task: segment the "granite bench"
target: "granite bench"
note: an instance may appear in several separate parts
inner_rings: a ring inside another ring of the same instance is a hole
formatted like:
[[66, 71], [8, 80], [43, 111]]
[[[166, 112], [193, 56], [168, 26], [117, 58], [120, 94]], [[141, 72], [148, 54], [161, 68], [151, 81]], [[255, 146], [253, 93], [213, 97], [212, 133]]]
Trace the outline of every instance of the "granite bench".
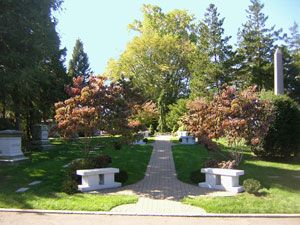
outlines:
[[85, 192], [104, 189], [111, 188], [116, 188], [121, 186], [121, 183], [117, 182], [115, 182], [115, 173], [119, 173], [119, 169], [117, 168], [98, 168], [96, 169], [92, 169], [78, 170], [77, 169], [76, 174], [82, 176], [82, 184], [77, 186], [79, 191]]
[[242, 170], [229, 169], [211, 168], [202, 168], [200, 173], [205, 173], [205, 182], [199, 183], [199, 186], [202, 187], [229, 191], [234, 193], [238, 193], [244, 191], [243, 187], [239, 185], [239, 176], [244, 175], [244, 171]]

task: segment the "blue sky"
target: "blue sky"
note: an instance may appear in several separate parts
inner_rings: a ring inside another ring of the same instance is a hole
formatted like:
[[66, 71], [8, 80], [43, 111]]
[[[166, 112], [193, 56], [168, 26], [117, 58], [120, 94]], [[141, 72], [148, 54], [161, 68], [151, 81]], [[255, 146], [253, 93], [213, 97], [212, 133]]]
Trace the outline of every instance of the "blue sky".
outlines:
[[[165, 13], [173, 9], [185, 9], [195, 16], [197, 20], [202, 19], [206, 8], [211, 3], [215, 4], [218, 8], [221, 18], [225, 17], [224, 25], [225, 35], [232, 35], [232, 45], [236, 40], [236, 36], [238, 29], [246, 20], [246, 10], [251, 0], [172, 0], [83, 0], [64, 0], [61, 11], [54, 14], [58, 21], [57, 30], [61, 39], [61, 47], [67, 47], [67, 55], [66, 66], [71, 56], [77, 38], [81, 39], [84, 45], [84, 50], [88, 55], [91, 68], [95, 74], [100, 74], [104, 72], [107, 63], [110, 58], [117, 58], [124, 50], [127, 44], [135, 34], [127, 29], [127, 25], [135, 19], [142, 19], [141, 8], [143, 4], [152, 4], [160, 6]], [[269, 27], [274, 25], [278, 28], [283, 28], [285, 33], [292, 26], [294, 21], [300, 25], [300, 0], [262, 0], [265, 5], [263, 12], [270, 17], [267, 23]]]

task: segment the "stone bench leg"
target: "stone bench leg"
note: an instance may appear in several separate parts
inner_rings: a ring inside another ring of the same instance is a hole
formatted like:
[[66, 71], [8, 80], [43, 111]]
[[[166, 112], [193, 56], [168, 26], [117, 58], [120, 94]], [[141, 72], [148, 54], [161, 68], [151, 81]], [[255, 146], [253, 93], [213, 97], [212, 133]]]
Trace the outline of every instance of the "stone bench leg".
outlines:
[[239, 176], [221, 176], [221, 186], [223, 186], [225, 190], [230, 191], [236, 193], [242, 192], [244, 190], [242, 186], [239, 186]]

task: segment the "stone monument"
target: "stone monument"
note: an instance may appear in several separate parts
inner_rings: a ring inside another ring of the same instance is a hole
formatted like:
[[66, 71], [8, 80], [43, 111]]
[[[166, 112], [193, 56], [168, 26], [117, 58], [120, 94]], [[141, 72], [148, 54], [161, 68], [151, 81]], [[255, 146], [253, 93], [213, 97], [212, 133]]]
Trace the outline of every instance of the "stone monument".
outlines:
[[275, 95], [285, 94], [284, 93], [284, 87], [283, 70], [283, 66], [282, 53], [279, 48], [277, 48], [274, 55], [274, 91]]
[[48, 136], [48, 126], [43, 124], [37, 124], [32, 126], [32, 139], [31, 146], [33, 149], [44, 150], [48, 150], [52, 148], [52, 146], [49, 141]]
[[11, 163], [22, 161], [27, 159], [21, 150], [21, 146], [22, 132], [15, 130], [2, 130], [4, 131], [0, 131], [0, 162], [4, 162]]

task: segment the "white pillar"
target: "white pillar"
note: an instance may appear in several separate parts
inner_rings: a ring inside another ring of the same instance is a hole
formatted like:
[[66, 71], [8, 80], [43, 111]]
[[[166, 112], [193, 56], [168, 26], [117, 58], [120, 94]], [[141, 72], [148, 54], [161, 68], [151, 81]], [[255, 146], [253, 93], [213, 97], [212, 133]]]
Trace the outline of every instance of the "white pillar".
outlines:
[[274, 55], [274, 91], [275, 95], [285, 94], [284, 93], [284, 89], [283, 72], [283, 66], [282, 53], [279, 48], [277, 48]]

